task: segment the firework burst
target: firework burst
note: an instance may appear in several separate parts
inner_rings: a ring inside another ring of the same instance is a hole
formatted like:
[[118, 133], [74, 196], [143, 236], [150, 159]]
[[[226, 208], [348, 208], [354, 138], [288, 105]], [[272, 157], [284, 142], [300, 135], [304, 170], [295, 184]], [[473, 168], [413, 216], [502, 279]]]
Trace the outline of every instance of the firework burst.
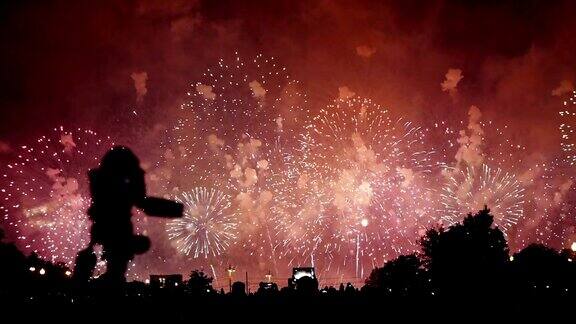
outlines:
[[[166, 160], [182, 160], [183, 167], [192, 170], [198, 168], [217, 172], [230, 168], [230, 158], [236, 154], [251, 158], [257, 153], [271, 155], [282, 147], [292, 145], [294, 139], [301, 130], [300, 120], [306, 115], [307, 97], [300, 89], [299, 82], [291, 78], [286, 69], [277, 63], [275, 59], [258, 55], [250, 60], [244, 60], [237, 54], [233, 60], [219, 60], [217, 65], [208, 69], [198, 80], [192, 83], [187, 100], [181, 107], [176, 123], [168, 131], [165, 146], [167, 151]], [[246, 152], [236, 152], [241, 145]]]
[[461, 220], [466, 214], [480, 210], [488, 206], [495, 218], [495, 222], [505, 233], [524, 216], [525, 189], [515, 175], [504, 171], [498, 167], [494, 169], [483, 163], [480, 167], [469, 166], [463, 169], [453, 168], [446, 168], [444, 173], [447, 179], [446, 184], [441, 190], [441, 198], [443, 217], [444, 222], [451, 225]]
[[567, 167], [563, 158], [534, 164], [527, 172], [531, 177], [526, 186], [526, 203], [524, 207], [526, 216], [520, 222], [516, 229], [516, 237], [509, 242], [511, 248], [518, 250], [531, 243], [536, 242], [560, 248], [570, 245], [574, 238], [574, 219], [572, 213], [575, 196], [573, 188], [574, 180], [570, 171], [571, 167]]
[[314, 117], [309, 128], [309, 134], [304, 136], [300, 142], [304, 152], [297, 163], [292, 190], [305, 192], [284, 196], [288, 200], [279, 211], [284, 215], [279, 227], [286, 230], [284, 243], [291, 244], [289, 250], [293, 251], [306, 262], [323, 259], [325, 270], [335, 269], [338, 273], [343, 268], [351, 266], [355, 268], [357, 275], [362, 276], [365, 266], [372, 267], [404, 250], [416, 240], [415, 232], [425, 225], [426, 212], [429, 208], [425, 203], [428, 191], [425, 176], [436, 164], [431, 160], [434, 152], [425, 148], [425, 130], [401, 119], [393, 119], [388, 111], [368, 99], [353, 98], [345, 100], [338, 100]]
[[575, 151], [576, 147], [574, 143], [573, 136], [574, 133], [573, 126], [576, 119], [576, 91], [572, 91], [572, 96], [563, 102], [563, 106], [559, 114], [562, 118], [562, 122], [559, 127], [561, 134], [561, 148], [565, 155], [566, 160], [570, 165], [574, 165], [576, 162], [576, 155]]
[[180, 108], [175, 124], [166, 133], [164, 159], [158, 166], [158, 172], [164, 180], [166, 192], [174, 193], [183, 192], [198, 186], [209, 186], [228, 195], [233, 206], [238, 211], [238, 229], [243, 233], [238, 239], [240, 248], [259, 258], [255, 262], [265, 259], [275, 264], [278, 246], [273, 243], [276, 239], [270, 210], [286, 189], [285, 169], [292, 167], [287, 161], [291, 159], [297, 136], [302, 133], [302, 118], [307, 115], [305, 94], [301, 92], [299, 82], [291, 78], [286, 69], [274, 59], [259, 55], [247, 61], [237, 55], [232, 59], [222, 59], [193, 82], [186, 101]]
[[86, 176], [89, 169], [98, 165], [100, 157], [115, 144], [109, 137], [100, 137], [96, 132], [80, 128], [69, 130], [59, 126], [30, 144], [19, 147], [10, 161], [2, 167], [3, 186], [0, 192], [3, 203], [0, 207], [4, 220], [16, 235], [18, 245], [28, 252], [34, 252], [46, 260], [63, 262], [70, 266], [74, 261], [76, 253], [87, 245], [89, 238], [89, 222], [86, 211], [90, 203], [90, 198]]
[[191, 255], [195, 258], [221, 255], [232, 244], [237, 237], [237, 230], [238, 226], [236, 213], [232, 207], [229, 196], [218, 190], [201, 187], [197, 187], [190, 191], [183, 193], [175, 198], [185, 204], [185, 214], [182, 218], [173, 220], [167, 224], [167, 232], [169, 237], [174, 243], [179, 252], [187, 255]]

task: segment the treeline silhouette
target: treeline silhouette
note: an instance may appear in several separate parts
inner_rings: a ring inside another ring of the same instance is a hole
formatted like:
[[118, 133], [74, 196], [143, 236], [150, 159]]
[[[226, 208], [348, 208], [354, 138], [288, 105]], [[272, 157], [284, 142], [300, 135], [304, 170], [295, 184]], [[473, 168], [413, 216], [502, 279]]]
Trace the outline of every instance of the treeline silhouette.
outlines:
[[505, 236], [501, 230], [493, 225], [493, 217], [487, 207], [474, 215], [468, 214], [462, 222], [445, 229], [440, 227], [429, 229], [420, 241], [422, 252], [401, 256], [387, 263], [381, 268], [374, 269], [366, 281], [363, 291], [369, 294], [387, 296], [434, 296], [456, 298], [506, 296], [510, 298], [545, 297], [574, 297], [575, 293], [576, 275], [575, 252], [570, 249], [558, 251], [541, 244], [531, 244], [517, 253], [510, 254]]
[[[468, 214], [462, 222], [446, 228], [430, 228], [420, 240], [421, 252], [400, 256], [373, 270], [362, 287], [354, 287], [350, 284], [342, 284], [338, 287], [318, 287], [318, 282], [308, 277], [301, 278], [293, 285], [281, 288], [275, 283], [261, 283], [257, 291], [247, 295], [244, 283], [234, 282], [231, 292], [217, 291], [212, 286], [212, 278], [197, 270], [192, 271], [182, 285], [161, 288], [140, 282], [126, 283], [121, 290], [110, 291], [108, 286], [93, 280], [86, 284], [79, 284], [73, 280], [71, 270], [59, 263], [54, 264], [40, 259], [35, 255], [25, 256], [13, 244], [4, 241], [4, 234], [0, 229], [0, 296], [3, 302], [18, 303], [29, 305], [55, 304], [89, 306], [115, 303], [121, 298], [123, 305], [148, 305], [154, 309], [160, 305], [167, 308], [186, 309], [185, 305], [229, 307], [255, 305], [269, 309], [282, 305], [301, 305], [304, 300], [307, 305], [339, 305], [350, 308], [377, 303], [389, 306], [413, 300], [425, 300], [428, 307], [444, 307], [446, 300], [451, 305], [465, 305], [473, 300], [486, 300], [492, 304], [505, 303], [494, 307], [506, 306], [517, 310], [530, 305], [572, 300], [576, 294], [576, 275], [575, 252], [569, 249], [558, 251], [540, 244], [532, 244], [512, 255], [509, 250], [505, 236], [499, 228], [495, 227], [489, 209], [485, 208], [474, 215]], [[187, 313], [175, 312], [182, 317]]]

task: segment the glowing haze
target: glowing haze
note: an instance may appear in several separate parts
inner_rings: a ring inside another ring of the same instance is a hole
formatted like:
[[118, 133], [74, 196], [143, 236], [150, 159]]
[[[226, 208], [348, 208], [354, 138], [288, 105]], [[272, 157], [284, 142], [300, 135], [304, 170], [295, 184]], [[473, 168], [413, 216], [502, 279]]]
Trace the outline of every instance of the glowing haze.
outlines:
[[576, 240], [574, 186], [576, 46], [572, 40], [576, 27], [573, 2], [423, 2], [403, 1], [381, 4], [370, 1], [270, 1], [266, 2], [224, 1], [105, 1], [98, 6], [50, 1], [38, 5], [10, 3], [1, 5], [0, 39], [11, 49], [2, 52], [0, 85], [0, 225], [19, 247], [47, 259], [72, 264], [75, 252], [86, 243], [89, 223], [84, 213], [90, 201], [85, 174], [114, 142], [131, 146], [141, 158], [150, 193], [182, 200], [188, 207], [186, 217], [174, 222], [134, 215], [138, 230], [152, 238], [151, 252], [135, 259], [129, 275], [142, 279], [150, 273], [186, 272], [199, 267], [212, 274], [221, 286], [229, 264], [259, 279], [269, 272], [279, 279], [287, 276], [292, 266], [315, 266], [322, 278], [360, 278], [397, 255], [418, 250], [417, 239], [429, 227], [450, 224], [486, 205], [493, 209], [497, 224], [504, 230], [513, 251], [535, 241], [566, 248]]

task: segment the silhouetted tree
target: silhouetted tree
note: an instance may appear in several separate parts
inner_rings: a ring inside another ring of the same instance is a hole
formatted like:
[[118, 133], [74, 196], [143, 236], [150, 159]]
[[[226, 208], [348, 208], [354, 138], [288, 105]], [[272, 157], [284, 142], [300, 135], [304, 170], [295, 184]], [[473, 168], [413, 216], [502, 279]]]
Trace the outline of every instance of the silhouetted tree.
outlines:
[[573, 261], [572, 257], [572, 253], [566, 250], [561, 253], [553, 249], [540, 244], [532, 244], [515, 254], [511, 266], [511, 279], [514, 285], [512, 290], [522, 296], [560, 296], [573, 294], [576, 288], [575, 284], [576, 266]]
[[363, 290], [369, 293], [380, 294], [390, 296], [413, 296], [422, 293], [422, 289], [426, 282], [426, 273], [421, 260], [414, 254], [402, 255], [395, 259], [386, 263], [382, 268], [377, 268], [372, 271], [369, 277], [366, 281]]
[[508, 247], [504, 235], [501, 230], [493, 226], [493, 217], [487, 207], [486, 207], [475, 215], [470, 214], [460, 223], [454, 225], [445, 230], [441, 228], [428, 230], [420, 242], [423, 252], [423, 261], [429, 272], [433, 293], [439, 293], [443, 295], [479, 295], [494, 292], [502, 282], [506, 264], [508, 260]]
[[54, 264], [48, 261], [39, 258], [37, 254], [33, 253], [27, 258], [26, 262], [28, 271], [28, 280], [27, 284], [30, 289], [36, 293], [52, 293], [61, 292], [67, 290], [70, 283], [70, 278], [71, 272], [67, 266], [62, 262], [58, 262]]
[[0, 293], [5, 292], [12, 291], [22, 285], [27, 278], [29, 270], [28, 269], [25, 255], [20, 252], [14, 244], [4, 242], [4, 231], [0, 228]]
[[187, 283], [188, 292], [193, 295], [205, 295], [213, 293], [212, 283], [213, 279], [212, 277], [208, 277], [203, 271], [195, 270], [191, 272], [190, 277]]

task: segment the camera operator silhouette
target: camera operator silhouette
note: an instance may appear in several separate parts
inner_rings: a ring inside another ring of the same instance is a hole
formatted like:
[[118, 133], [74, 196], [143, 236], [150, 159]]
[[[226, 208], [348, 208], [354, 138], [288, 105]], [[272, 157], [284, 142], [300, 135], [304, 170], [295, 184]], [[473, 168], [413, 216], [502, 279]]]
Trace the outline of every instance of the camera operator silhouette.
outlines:
[[126, 281], [125, 276], [129, 262], [133, 259], [135, 255], [144, 253], [150, 248], [150, 241], [147, 237], [140, 235], [135, 235], [131, 219], [133, 207], [137, 207], [149, 216], [174, 217], [181, 217], [183, 212], [183, 204], [161, 198], [147, 197], [144, 174], [137, 157], [130, 149], [122, 146], [116, 146], [105, 154], [98, 168], [89, 171], [90, 188], [92, 199], [88, 214], [92, 222], [91, 233], [91, 239], [88, 247], [78, 253], [73, 277], [79, 282], [87, 282], [92, 276], [97, 260], [93, 247], [98, 244], [102, 246], [103, 252], [103, 259], [107, 262], [106, 273], [101, 277], [103, 281], [111, 285], [120, 285]]

